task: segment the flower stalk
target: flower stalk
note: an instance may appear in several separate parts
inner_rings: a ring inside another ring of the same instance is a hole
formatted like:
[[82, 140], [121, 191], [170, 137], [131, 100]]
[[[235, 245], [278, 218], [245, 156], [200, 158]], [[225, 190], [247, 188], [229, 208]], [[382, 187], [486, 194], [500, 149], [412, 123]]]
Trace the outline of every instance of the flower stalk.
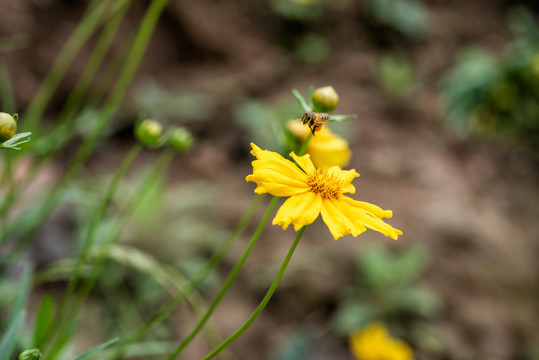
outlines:
[[242, 267], [258, 240], [271, 214], [277, 203], [278, 197], [273, 197], [266, 211], [250, 241], [246, 249], [232, 270], [218, 293], [204, 315], [201, 318], [195, 327], [176, 349], [166, 360], [172, 360], [186, 348], [187, 346], [200, 331], [204, 326], [237, 276]]
[[252, 324], [264, 309], [273, 295], [279, 283], [283, 276], [285, 271], [296, 248], [307, 226], [303, 226], [298, 232], [295, 239], [288, 252], [272, 284], [264, 297], [258, 306], [246, 322], [236, 331], [211, 352], [202, 359], [205, 360], [209, 360], [215, 356], [246, 331]]

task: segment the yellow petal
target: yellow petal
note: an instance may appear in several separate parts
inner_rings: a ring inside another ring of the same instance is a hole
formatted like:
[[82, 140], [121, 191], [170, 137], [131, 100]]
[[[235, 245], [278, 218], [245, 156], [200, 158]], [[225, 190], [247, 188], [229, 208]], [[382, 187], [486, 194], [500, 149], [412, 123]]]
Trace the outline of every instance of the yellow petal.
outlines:
[[295, 187], [291, 187], [286, 185], [271, 183], [265, 183], [261, 182], [254, 191], [255, 193], [260, 194], [268, 193], [274, 196], [283, 197], [293, 196], [299, 194], [301, 194], [308, 191], [308, 189], [301, 190], [300, 188]]
[[253, 149], [251, 153], [259, 159], [252, 162], [253, 168], [253, 173], [245, 178], [248, 181], [256, 182], [257, 186], [254, 192], [260, 194], [269, 193], [275, 196], [290, 196], [295, 194], [305, 192], [308, 188], [307, 181], [307, 175], [302, 171], [291, 161], [284, 158], [280, 155], [276, 153], [258, 148], [255, 144], [251, 144]]
[[352, 352], [356, 359], [363, 360], [385, 359], [398, 360], [413, 360], [413, 354], [410, 348], [407, 344], [400, 340], [392, 338], [382, 323], [372, 323], [364, 329], [354, 331], [350, 337], [350, 347]]
[[271, 169], [282, 173], [287, 176], [294, 177], [305, 175], [305, 173], [300, 169], [291, 161], [282, 157], [277, 153], [278, 157], [273, 160], [265, 160], [267, 159], [259, 160], [255, 160], [252, 162], [253, 170], [263, 169]]
[[307, 174], [309, 174], [315, 171], [316, 171], [316, 169], [312, 162], [310, 158], [310, 155], [307, 154], [302, 156], [298, 156], [293, 152], [291, 152], [290, 155], [296, 162], [305, 172]]
[[[332, 132], [328, 126], [324, 125], [315, 135], [311, 137], [307, 146], [306, 153], [311, 155], [311, 159], [316, 168], [320, 168], [327, 169], [334, 165], [341, 167], [348, 165], [351, 157], [351, 153], [347, 141]], [[286, 125], [288, 130], [293, 136], [304, 142], [311, 134], [309, 128], [303, 125], [298, 121], [291, 121]]]
[[341, 188], [342, 186], [343, 193], [355, 193], [355, 187], [351, 183], [353, 179], [360, 176], [354, 169], [350, 170], [343, 170], [336, 166], [332, 166], [327, 170], [328, 174], [332, 175], [336, 177], [340, 180]]
[[370, 229], [377, 231], [397, 241], [398, 236], [402, 235], [402, 231], [394, 228], [390, 225], [384, 222], [381, 217], [375, 216], [377, 215], [369, 210], [373, 210], [377, 212], [382, 212], [387, 217], [391, 217], [391, 211], [385, 211], [372, 204], [364, 202], [356, 201], [345, 196], [342, 196], [339, 203], [343, 208], [345, 212], [355, 219], [355, 221]]
[[320, 196], [311, 192], [306, 192], [306, 193], [295, 195], [285, 201], [278, 211], [272, 223], [274, 225], [279, 225], [286, 229], [289, 224], [293, 224], [296, 231], [305, 225], [311, 224], [319, 216], [322, 200]]
[[332, 199], [323, 199], [321, 210], [321, 214], [323, 219], [335, 240], [343, 236], [350, 234], [356, 236], [365, 231], [367, 229], [359, 223], [339, 206], [339, 201]]
[[361, 208], [371, 213], [375, 216], [381, 218], [392, 218], [392, 210], [384, 210], [376, 205], [366, 202], [358, 201], [344, 195], [340, 200], [352, 206], [357, 208]]
[[253, 175], [258, 179], [265, 182], [285, 185], [293, 187], [297, 187], [304, 188], [307, 186], [307, 177], [303, 175], [299, 176], [289, 176], [280, 172], [275, 170], [262, 168], [262, 169], [253, 171]]
[[324, 129], [329, 129], [325, 125], [321, 131], [317, 132], [316, 136], [312, 137], [307, 146], [307, 150], [306, 152], [312, 156], [312, 160], [316, 167], [327, 169], [333, 166], [343, 167], [348, 165], [351, 157], [351, 152], [346, 141], [334, 134], [322, 136], [330, 130], [324, 131]]

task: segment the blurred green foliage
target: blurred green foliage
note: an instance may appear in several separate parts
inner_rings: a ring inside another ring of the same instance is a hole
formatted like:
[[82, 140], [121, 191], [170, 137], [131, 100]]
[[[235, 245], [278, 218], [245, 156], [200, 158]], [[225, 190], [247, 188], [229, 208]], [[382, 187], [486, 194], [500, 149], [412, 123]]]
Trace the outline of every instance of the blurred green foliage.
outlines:
[[368, 0], [367, 5], [368, 9], [374, 20], [378, 23], [389, 27], [397, 31], [407, 37], [413, 40], [419, 40], [425, 36], [427, 25], [427, 12], [419, 1], [411, 0]]
[[325, 0], [272, 0], [271, 3], [272, 8], [276, 13], [285, 18], [302, 21], [312, 20], [316, 20], [322, 17], [324, 14], [326, 2]]
[[377, 77], [384, 90], [390, 95], [396, 98], [401, 98], [407, 96], [412, 92], [414, 84], [414, 73], [413, 68], [404, 56], [388, 54], [382, 56], [379, 65]]
[[517, 8], [510, 13], [509, 24], [513, 34], [513, 39], [507, 46], [503, 56], [498, 59], [480, 49], [470, 49], [462, 52], [455, 65], [443, 80], [441, 85], [446, 107], [446, 118], [462, 137], [475, 133], [487, 134], [505, 141], [524, 144], [539, 154], [539, 29], [530, 12], [524, 8]]
[[408, 339], [422, 350], [436, 353], [442, 350], [440, 340], [436, 338], [436, 328], [428, 322], [441, 311], [441, 300], [427, 288], [418, 284], [421, 276], [426, 270], [429, 263], [428, 254], [421, 248], [410, 248], [398, 253], [393, 253], [382, 247], [372, 245], [357, 254], [356, 265], [358, 273], [358, 282], [356, 286], [345, 291], [337, 307], [334, 318], [335, 331], [345, 337], [356, 329], [361, 328], [372, 321], [382, 321], [401, 335]]
[[147, 81], [137, 87], [134, 98], [135, 102], [136, 111], [148, 117], [164, 120], [173, 121], [179, 119], [185, 122], [207, 118], [213, 111], [215, 106], [213, 99], [208, 95], [202, 92], [184, 91], [168, 91], [152, 81]]
[[320, 35], [314, 33], [310, 33], [298, 39], [296, 43], [296, 47], [293, 55], [303, 63], [308, 64], [319, 64], [326, 60], [329, 57], [331, 48], [330, 43], [326, 38]]
[[283, 154], [287, 152], [295, 141], [292, 136], [285, 131], [287, 122], [297, 116], [301, 115], [301, 111], [293, 101], [288, 100], [278, 103], [271, 107], [259, 101], [252, 99], [247, 99], [235, 106], [234, 113], [235, 121], [248, 132], [247, 138], [258, 145], [262, 148], [272, 150]]

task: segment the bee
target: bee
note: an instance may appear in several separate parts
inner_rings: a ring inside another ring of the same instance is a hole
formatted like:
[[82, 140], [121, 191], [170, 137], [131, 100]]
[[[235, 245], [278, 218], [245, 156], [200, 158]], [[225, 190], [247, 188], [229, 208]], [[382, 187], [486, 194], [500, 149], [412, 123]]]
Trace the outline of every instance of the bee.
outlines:
[[327, 113], [305, 112], [301, 117], [301, 121], [303, 125], [308, 125], [308, 126], [314, 136], [315, 132], [320, 130], [324, 122], [325, 122], [330, 119], [330, 115]]

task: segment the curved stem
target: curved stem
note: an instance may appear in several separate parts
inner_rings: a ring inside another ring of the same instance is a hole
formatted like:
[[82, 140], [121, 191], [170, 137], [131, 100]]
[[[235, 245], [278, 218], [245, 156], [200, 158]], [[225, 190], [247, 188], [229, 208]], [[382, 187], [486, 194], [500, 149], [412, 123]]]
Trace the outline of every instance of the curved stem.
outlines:
[[277, 197], [273, 197], [262, 219], [243, 254], [230, 273], [225, 282], [206, 312], [199, 321], [197, 325], [168, 358], [166, 360], [171, 360], [175, 358], [192, 340], [204, 326], [207, 321], [238, 274], [240, 270], [259, 238], [271, 213], [276, 205], [278, 199]]
[[190, 295], [207, 277], [212, 270], [217, 266], [237, 240], [251, 221], [259, 207], [264, 196], [257, 195], [253, 200], [251, 204], [230, 235], [216, 251], [203, 268], [179, 291], [177, 295], [155, 313], [150, 320], [118, 346], [117, 349], [109, 360], [121, 358], [128, 344], [139, 340], [148, 333], [158, 324], [162, 321]]
[[308, 144], [312, 137], [313, 136], [312, 133], [309, 133], [308, 137], [306, 139], [303, 143], [297, 155], [300, 156], [304, 155], [306, 151]]
[[133, 78], [146, 49], [158, 19], [169, 0], [152, 0], [137, 31], [135, 39], [127, 57], [128, 61], [122, 69], [115, 86], [105, 105], [97, 117], [89, 134], [79, 147], [60, 178], [46, 196], [42, 204], [38, 209], [31, 223], [23, 229], [23, 234], [18, 234], [19, 230], [15, 224], [6, 231], [9, 236], [20, 237], [15, 245], [15, 249], [12, 253], [17, 255], [25, 248], [39, 227], [58, 202], [65, 186], [79, 171], [96, 146], [107, 125], [120, 105], [123, 98]]
[[306, 226], [303, 226], [298, 232], [296, 238], [282, 264], [271, 286], [257, 308], [245, 323], [236, 331], [211, 352], [202, 359], [207, 360], [212, 358], [225, 348], [247, 330], [252, 324], [264, 309], [271, 298], [284, 274], [284, 273], [295, 250], [305, 230]]
[[83, 265], [86, 263], [90, 255], [90, 251], [96, 238], [95, 234], [113, 199], [116, 193], [121, 181], [124, 177], [126, 172], [133, 162], [141, 149], [141, 145], [135, 144], [130, 150], [114, 175], [102, 200], [99, 208], [96, 212], [85, 237], [82, 250], [78, 258], [73, 272], [59, 307], [56, 325], [49, 335], [50, 345], [55, 346], [57, 339], [58, 332], [70, 321], [77, 309], [78, 308], [69, 305], [74, 301], [72, 296], [81, 278]]

